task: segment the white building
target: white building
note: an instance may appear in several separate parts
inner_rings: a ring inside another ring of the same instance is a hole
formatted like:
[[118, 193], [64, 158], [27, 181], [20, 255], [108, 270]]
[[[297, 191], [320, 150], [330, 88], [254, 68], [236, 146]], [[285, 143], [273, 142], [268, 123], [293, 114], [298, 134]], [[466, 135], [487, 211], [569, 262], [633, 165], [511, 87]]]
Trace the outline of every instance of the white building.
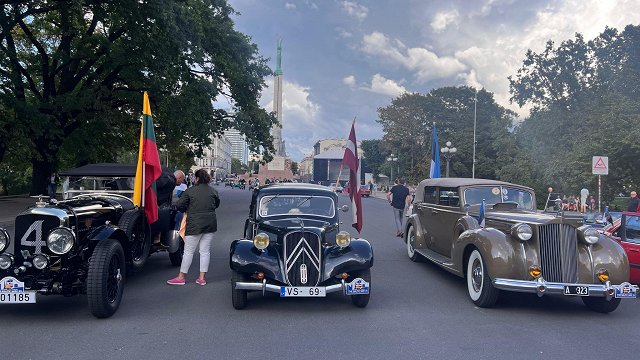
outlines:
[[240, 131], [234, 129], [230, 129], [224, 132], [224, 136], [231, 142], [231, 156], [236, 159], [240, 160], [241, 164], [246, 165], [249, 160], [249, 152], [248, 147], [245, 136], [240, 133]]
[[212, 144], [204, 149], [202, 157], [195, 159], [195, 165], [190, 168], [194, 172], [201, 168], [207, 169], [213, 178], [221, 179], [231, 172], [231, 159], [232, 145], [228, 138], [225, 135], [212, 138]]

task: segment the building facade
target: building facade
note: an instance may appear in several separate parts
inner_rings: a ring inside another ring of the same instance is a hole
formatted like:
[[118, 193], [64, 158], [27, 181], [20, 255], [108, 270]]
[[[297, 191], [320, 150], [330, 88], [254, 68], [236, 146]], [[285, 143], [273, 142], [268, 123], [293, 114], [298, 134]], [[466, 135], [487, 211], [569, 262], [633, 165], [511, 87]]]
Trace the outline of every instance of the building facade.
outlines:
[[225, 178], [227, 174], [231, 172], [232, 145], [230, 141], [226, 136], [222, 135], [222, 136], [212, 138], [212, 144], [204, 149], [202, 157], [195, 159], [195, 164], [190, 170], [195, 171], [201, 168], [207, 169], [214, 179], [221, 179]]
[[231, 145], [231, 157], [238, 159], [243, 165], [247, 165], [249, 158], [249, 152], [247, 143], [244, 135], [241, 134], [240, 131], [234, 129], [230, 129], [224, 132], [224, 136], [230, 141]]

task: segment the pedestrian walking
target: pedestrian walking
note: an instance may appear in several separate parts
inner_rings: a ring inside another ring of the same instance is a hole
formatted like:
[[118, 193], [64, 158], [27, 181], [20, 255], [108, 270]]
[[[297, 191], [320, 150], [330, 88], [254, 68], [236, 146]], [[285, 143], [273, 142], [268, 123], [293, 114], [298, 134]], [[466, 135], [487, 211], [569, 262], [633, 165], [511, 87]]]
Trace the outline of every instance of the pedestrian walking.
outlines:
[[395, 184], [389, 191], [387, 194], [387, 199], [389, 203], [393, 209], [393, 214], [397, 230], [396, 235], [398, 237], [403, 237], [403, 220], [405, 207], [411, 202], [411, 199], [409, 189], [405, 186], [402, 179], [396, 179]]
[[630, 212], [637, 212], [640, 207], [640, 200], [637, 196], [637, 195], [636, 191], [632, 191], [630, 195], [631, 195], [631, 197], [628, 203], [627, 207], [627, 211]]
[[59, 178], [57, 174], [58, 173], [52, 172], [49, 178], [47, 187], [48, 195], [50, 199], [55, 199], [56, 195], [57, 187], [59, 182]]
[[171, 285], [184, 285], [186, 281], [185, 277], [188, 272], [191, 265], [194, 254], [197, 246], [200, 254], [200, 272], [195, 284], [202, 285], [206, 285], [206, 281], [205, 277], [209, 267], [211, 242], [212, 242], [214, 234], [217, 230], [216, 209], [219, 205], [220, 201], [217, 190], [209, 185], [211, 178], [206, 169], [198, 169], [195, 174], [195, 185], [185, 191], [182, 194], [176, 205], [179, 211], [187, 213], [186, 227], [185, 232], [185, 246], [180, 271], [177, 277], [166, 281]]
[[589, 193], [588, 189], [584, 188], [580, 190], [580, 198], [581, 204], [580, 211], [583, 213], [585, 213], [587, 209], [587, 202], [589, 194]]
[[593, 211], [596, 209], [596, 201], [593, 195], [591, 195], [590, 198], [590, 210]]

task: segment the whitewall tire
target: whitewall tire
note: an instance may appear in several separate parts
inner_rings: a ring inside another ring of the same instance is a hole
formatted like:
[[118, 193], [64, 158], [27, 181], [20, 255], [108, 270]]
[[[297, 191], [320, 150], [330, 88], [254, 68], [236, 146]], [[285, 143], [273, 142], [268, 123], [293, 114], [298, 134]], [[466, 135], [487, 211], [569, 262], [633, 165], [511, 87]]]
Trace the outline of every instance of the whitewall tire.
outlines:
[[492, 307], [498, 299], [499, 291], [493, 287], [491, 280], [487, 271], [486, 265], [480, 253], [477, 249], [474, 249], [469, 256], [467, 262], [466, 280], [467, 280], [468, 293], [472, 301], [479, 307]]

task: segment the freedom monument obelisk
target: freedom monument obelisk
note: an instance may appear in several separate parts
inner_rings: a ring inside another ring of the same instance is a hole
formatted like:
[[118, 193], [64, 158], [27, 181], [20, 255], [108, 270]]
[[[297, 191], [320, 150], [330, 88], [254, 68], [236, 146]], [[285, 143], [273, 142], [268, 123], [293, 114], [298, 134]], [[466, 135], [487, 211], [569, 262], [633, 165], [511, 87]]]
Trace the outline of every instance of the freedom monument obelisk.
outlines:
[[282, 40], [279, 39], [277, 48], [276, 67], [275, 71], [274, 84], [273, 111], [275, 112], [277, 123], [272, 126], [271, 133], [273, 140], [273, 146], [275, 150], [273, 160], [269, 163], [265, 165], [261, 165], [259, 170], [258, 177], [263, 184], [266, 179], [290, 179], [294, 176], [291, 170], [291, 160], [287, 158], [285, 147], [285, 143], [282, 137], [283, 111], [282, 109], [283, 97], [282, 76], [283, 74], [281, 61], [282, 57]]

